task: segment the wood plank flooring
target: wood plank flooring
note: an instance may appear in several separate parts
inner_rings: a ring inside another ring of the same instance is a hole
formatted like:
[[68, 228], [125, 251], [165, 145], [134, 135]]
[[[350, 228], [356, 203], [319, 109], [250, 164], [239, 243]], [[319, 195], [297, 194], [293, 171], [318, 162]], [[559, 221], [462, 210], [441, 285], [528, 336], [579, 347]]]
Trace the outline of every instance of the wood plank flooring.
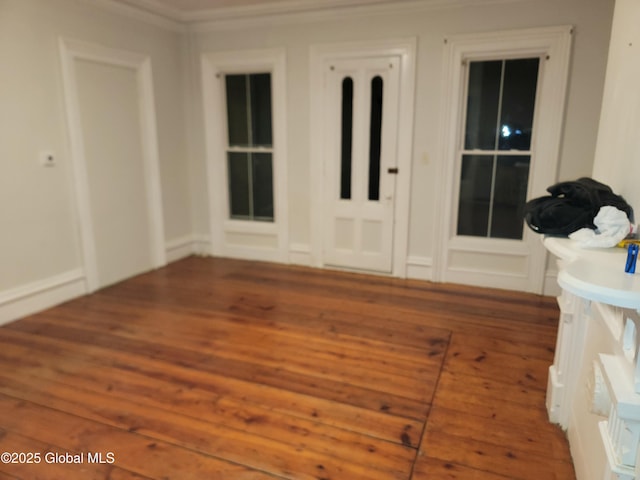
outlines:
[[23, 452], [17, 463], [0, 463], [0, 480], [108, 479], [321, 480], [506, 480], [571, 480], [575, 478], [564, 433], [547, 421], [544, 403], [548, 365], [552, 364], [558, 315], [555, 299], [527, 294], [233, 260], [192, 257], [0, 328], [0, 452]]

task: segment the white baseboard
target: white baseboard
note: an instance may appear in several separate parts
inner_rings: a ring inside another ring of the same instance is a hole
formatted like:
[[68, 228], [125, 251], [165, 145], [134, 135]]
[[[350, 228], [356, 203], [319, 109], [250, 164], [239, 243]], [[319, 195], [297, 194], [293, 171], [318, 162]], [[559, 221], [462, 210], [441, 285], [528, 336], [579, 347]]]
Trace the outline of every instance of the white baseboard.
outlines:
[[80, 269], [75, 269], [46, 279], [40, 280], [8, 290], [0, 293], [0, 325], [8, 323], [17, 319], [54, 306], [85, 294], [87, 290], [84, 272]]
[[193, 237], [193, 253], [200, 256], [208, 256], [212, 255], [211, 244], [211, 240], [209, 235], [203, 234], [194, 234]]
[[311, 252], [311, 248], [308, 244], [294, 243], [289, 246], [289, 263], [291, 264], [305, 266], [314, 266]]
[[206, 256], [210, 255], [210, 241], [208, 235], [187, 235], [166, 242], [165, 247], [166, 249], [167, 263], [170, 263], [192, 255], [199, 255]]
[[168, 241], [165, 246], [166, 252], [167, 264], [181, 259], [191, 255], [194, 253], [194, 245], [195, 243], [193, 237], [189, 235]]
[[406, 274], [407, 278], [430, 281], [433, 281], [433, 258], [417, 256], [408, 256], [406, 264]]
[[[75, 269], [54, 276], [0, 292], [0, 326], [23, 317], [46, 309], [86, 294], [87, 290], [85, 275], [83, 269]], [[193, 254], [202, 255], [208, 255], [210, 250], [209, 236], [205, 235], [194, 235], [177, 238], [166, 243], [167, 262], [172, 262]]]

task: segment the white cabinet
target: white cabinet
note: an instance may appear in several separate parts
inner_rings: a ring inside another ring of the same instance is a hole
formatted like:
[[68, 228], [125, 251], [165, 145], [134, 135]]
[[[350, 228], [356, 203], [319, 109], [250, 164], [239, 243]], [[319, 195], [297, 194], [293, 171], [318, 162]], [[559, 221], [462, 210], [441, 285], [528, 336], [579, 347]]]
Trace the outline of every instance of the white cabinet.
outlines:
[[621, 249], [591, 250], [580, 249], [569, 239], [545, 238], [544, 245], [560, 259], [558, 281], [563, 291], [558, 300], [560, 311], [559, 327], [554, 362], [550, 368], [547, 395], [547, 407], [550, 420], [566, 430], [578, 480], [640, 480], [640, 370], [638, 350], [640, 343], [640, 276], [623, 273], [627, 253]]

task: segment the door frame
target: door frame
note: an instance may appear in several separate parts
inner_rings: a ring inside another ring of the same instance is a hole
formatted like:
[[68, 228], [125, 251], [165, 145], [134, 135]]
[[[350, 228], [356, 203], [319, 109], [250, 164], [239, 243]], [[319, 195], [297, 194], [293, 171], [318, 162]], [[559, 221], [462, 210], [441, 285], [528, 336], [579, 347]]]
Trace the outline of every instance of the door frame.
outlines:
[[323, 228], [324, 211], [323, 198], [325, 190], [324, 179], [324, 116], [325, 112], [324, 91], [324, 65], [331, 60], [341, 60], [349, 58], [364, 58], [382, 56], [396, 56], [400, 59], [399, 102], [397, 147], [397, 157], [398, 173], [396, 179], [396, 186], [392, 259], [392, 277], [406, 277], [409, 229], [411, 173], [413, 142], [413, 133], [417, 39], [412, 37], [403, 39], [367, 41], [314, 45], [310, 47], [310, 141], [311, 243], [312, 263], [318, 267], [324, 267], [323, 248], [324, 241]]
[[[564, 120], [564, 111], [569, 71], [573, 28], [569, 26], [548, 27], [452, 36], [445, 39], [442, 85], [443, 93], [440, 109], [442, 122], [439, 178], [443, 178], [438, 197], [443, 199], [437, 226], [434, 230], [434, 242], [437, 254], [434, 259], [434, 280], [442, 282], [462, 283], [542, 293], [544, 289], [546, 262], [546, 251], [536, 234], [525, 228], [522, 241], [457, 236], [455, 231], [459, 184], [458, 149], [465, 107], [463, 67], [468, 60], [481, 58], [540, 56], [545, 64], [541, 66], [544, 72], [539, 78], [533, 140], [536, 144], [531, 161], [527, 198], [543, 195], [547, 187], [556, 181]], [[474, 265], [453, 265], [450, 260], [454, 254], [501, 258], [505, 261], [523, 264], [522, 272], [516, 273], [478, 267]]]
[[104, 46], [70, 39], [59, 38], [59, 48], [61, 61], [64, 102], [70, 146], [70, 155], [73, 177], [75, 204], [78, 222], [83, 265], [87, 292], [91, 293], [100, 288], [95, 241], [93, 226], [95, 220], [91, 215], [89, 182], [84, 137], [81, 120], [75, 64], [78, 59], [133, 69], [136, 75], [139, 98], [139, 111], [141, 126], [142, 163], [145, 176], [146, 203], [149, 220], [150, 253], [152, 268], [158, 268], [166, 265], [166, 252], [164, 238], [164, 219], [163, 215], [156, 120], [151, 63], [150, 57], [137, 53], [109, 48]]

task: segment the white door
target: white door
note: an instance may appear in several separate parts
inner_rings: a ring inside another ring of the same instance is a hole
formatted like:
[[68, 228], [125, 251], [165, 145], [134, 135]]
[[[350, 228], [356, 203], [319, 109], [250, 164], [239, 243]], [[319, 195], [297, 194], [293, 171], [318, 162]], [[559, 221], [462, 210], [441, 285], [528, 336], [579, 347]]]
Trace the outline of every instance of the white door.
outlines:
[[143, 155], [138, 83], [135, 70], [131, 68], [79, 59], [76, 63], [76, 78], [78, 100], [84, 144], [89, 196], [88, 201], [92, 220], [97, 272], [97, 287], [103, 287], [153, 268], [152, 244]]
[[397, 56], [340, 59], [325, 63], [325, 108], [324, 129], [326, 154], [324, 160], [324, 265], [344, 268], [392, 273], [394, 222], [394, 207], [397, 166], [397, 137], [399, 94], [400, 62]]

